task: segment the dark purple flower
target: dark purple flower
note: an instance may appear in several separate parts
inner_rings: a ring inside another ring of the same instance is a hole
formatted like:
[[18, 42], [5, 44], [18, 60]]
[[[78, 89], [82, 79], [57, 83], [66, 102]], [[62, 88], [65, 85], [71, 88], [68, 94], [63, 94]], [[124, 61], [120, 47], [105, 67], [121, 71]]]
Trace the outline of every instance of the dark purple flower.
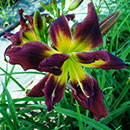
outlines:
[[[49, 74], [44, 77], [27, 95], [28, 96], [38, 97], [41, 96], [45, 96], [45, 102], [47, 106], [48, 111], [52, 110], [54, 105], [62, 99], [67, 82], [68, 74], [69, 72], [70, 80], [70, 85], [72, 89], [72, 94], [73, 98], [77, 100], [83, 107], [89, 110], [94, 113], [96, 120], [100, 120], [101, 117], [105, 117], [108, 115], [108, 111], [104, 104], [102, 91], [100, 89], [96, 80], [92, 77], [84, 70], [82, 66], [93, 68], [99, 68], [107, 70], [112, 69], [121, 69], [126, 67], [122, 60], [111, 54], [107, 50], [102, 50], [90, 52], [95, 48], [103, 44], [102, 36], [109, 30], [109, 27], [106, 27], [105, 24], [109, 24], [111, 28], [113, 26], [109, 23], [110, 17], [103, 21], [99, 25], [97, 14], [91, 1], [88, 5], [88, 15], [83, 22], [77, 24], [75, 33], [73, 37], [67, 21], [74, 19], [74, 15], [62, 15], [53, 22], [50, 27], [49, 30], [50, 37], [56, 49], [52, 48], [37, 40], [37, 36], [41, 36], [43, 27], [39, 12], [36, 12], [35, 17], [35, 22], [40, 24], [29, 29], [22, 16], [20, 12], [21, 23], [22, 27], [21, 25], [22, 30], [14, 35], [8, 34], [11, 39], [13, 44], [6, 49], [5, 55], [10, 57], [9, 63], [14, 64], [20, 64], [25, 70], [30, 69], [35, 69], [41, 71], [49, 72]], [[29, 40], [30, 36], [30, 31], [33, 32], [33, 31], [37, 33], [36, 39], [32, 41], [31, 40], [23, 44], [23, 39]], [[100, 26], [102, 29], [105, 33], [101, 33]], [[32, 19], [30, 19], [31, 26], [33, 24]], [[18, 36], [15, 43], [14, 37]], [[112, 25], [114, 24], [112, 21]], [[115, 19], [111, 20], [114, 21]]]

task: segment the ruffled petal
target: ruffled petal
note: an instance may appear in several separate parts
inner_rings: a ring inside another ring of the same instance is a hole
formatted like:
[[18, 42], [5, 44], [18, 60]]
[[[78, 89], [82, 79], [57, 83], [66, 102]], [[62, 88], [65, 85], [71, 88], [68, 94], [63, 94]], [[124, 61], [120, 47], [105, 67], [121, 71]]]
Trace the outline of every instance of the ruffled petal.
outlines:
[[27, 96], [32, 97], [40, 97], [44, 96], [43, 89], [47, 80], [49, 76], [49, 74], [47, 75], [41, 80], [40, 81], [40, 82], [33, 87], [30, 92], [27, 93]]
[[47, 45], [36, 41], [31, 41], [33, 42], [29, 42], [25, 44], [21, 47], [22, 46], [14, 46], [10, 45], [6, 50], [5, 52], [5, 56], [9, 56], [10, 60], [9, 58], [9, 63], [14, 64], [18, 64], [22, 66], [24, 70], [30, 69], [34, 69], [39, 70], [38, 66], [41, 61], [45, 58], [49, 57], [51, 55], [52, 51]]
[[22, 9], [18, 10], [18, 11], [20, 18], [20, 23], [21, 27], [20, 30], [27, 29], [25, 28], [30, 28], [29, 25], [30, 24], [27, 24], [25, 19], [23, 18], [23, 14], [24, 10]]
[[49, 30], [50, 36], [52, 41], [56, 47], [59, 51], [65, 53], [63, 52], [67, 52], [71, 43], [71, 33], [70, 29], [68, 25], [68, 20], [72, 18], [68, 16], [67, 17], [64, 15], [62, 15], [52, 23]]
[[64, 79], [64, 77], [62, 77], [63, 82], [62, 80], [61, 82], [61, 76], [58, 77], [53, 75], [50, 75], [50, 76], [46, 82], [45, 86], [43, 90], [45, 97], [45, 102], [47, 106], [47, 110], [50, 111], [53, 109], [53, 105], [54, 105], [58, 102], [63, 98], [64, 91], [66, 86], [67, 78]]
[[10, 40], [11, 41], [13, 46], [22, 46], [24, 43], [32, 41], [40, 41], [39, 37], [38, 37], [32, 29], [24, 29], [20, 31], [15, 34], [10, 33], [6, 33], [4, 36], [6, 39], [7, 37], [9, 41]]
[[8, 32], [4, 32], [6, 33], [2, 36], [5, 38], [9, 37], [14, 34], [9, 32]]
[[81, 64], [82, 65], [86, 67], [93, 68], [100, 68], [105, 70], [114, 69], [121, 69], [126, 68], [126, 66], [121, 59], [113, 55], [107, 51], [105, 50], [100, 50], [98, 51], [89, 53], [85, 52], [81, 52], [76, 54], [77, 58]]
[[[83, 107], [89, 110], [93, 113], [94, 113], [96, 120], [100, 120], [101, 117], [106, 117], [108, 115], [108, 111], [104, 104], [103, 99], [102, 91], [100, 89], [96, 80], [88, 75], [86, 75], [86, 78], [84, 80], [80, 81], [81, 83], [82, 84], [80, 85], [75, 82], [70, 81], [70, 85], [72, 89], [72, 94], [73, 98], [77, 100]], [[82, 90], [81, 86], [82, 85], [83, 86], [83, 90]], [[83, 91], [84, 89], [84, 93]], [[89, 96], [86, 96], [87, 95]]]
[[15, 34], [9, 33], [7, 32], [4, 36], [6, 39], [7, 37], [9, 41], [10, 40], [12, 43], [12, 45], [17, 46], [21, 44], [22, 44], [22, 40], [23, 32], [26, 30], [22, 30], [20, 31]]
[[66, 54], [62, 53], [64, 54], [55, 54], [46, 59], [43, 60], [39, 65], [40, 72], [41, 71], [49, 72], [55, 75], [60, 75], [62, 71], [61, 72], [61, 68], [63, 64], [65, 61], [69, 56], [70, 55]]
[[91, 1], [88, 5], [88, 15], [84, 20], [83, 22], [77, 24], [76, 29], [76, 31], [74, 35], [74, 39], [73, 43], [71, 47], [71, 51], [76, 52], [84, 51], [88, 51], [97, 47], [97, 46], [101, 46], [102, 44], [103, 43], [101, 34], [98, 21], [98, 17], [95, 10], [92, 2]]

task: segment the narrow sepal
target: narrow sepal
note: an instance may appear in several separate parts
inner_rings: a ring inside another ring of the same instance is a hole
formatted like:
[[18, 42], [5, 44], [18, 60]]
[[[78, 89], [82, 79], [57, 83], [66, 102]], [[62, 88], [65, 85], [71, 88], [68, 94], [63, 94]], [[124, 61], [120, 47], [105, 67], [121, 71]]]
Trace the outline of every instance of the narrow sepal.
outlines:
[[[102, 92], [99, 87], [97, 81], [91, 77], [86, 76], [87, 79], [85, 80], [84, 78], [84, 81], [81, 81], [84, 89], [87, 95], [88, 93], [89, 95], [89, 97], [87, 98], [81, 89], [81, 87], [74, 83], [70, 81], [70, 85], [72, 88], [72, 94], [73, 98], [77, 100], [83, 107], [91, 111], [95, 116], [96, 120], [100, 120], [101, 117], [106, 117], [108, 115], [108, 111], [104, 104], [103, 100], [103, 96]], [[90, 79], [88, 81], [88, 78], [92, 78]], [[89, 89], [89, 94], [88, 92]], [[90, 82], [91, 80], [91, 84]], [[91, 89], [92, 88], [94, 89]]]
[[59, 18], [54, 21], [53, 22], [50, 27], [49, 30], [50, 36], [52, 41], [59, 51], [63, 52], [67, 51], [71, 43], [71, 33], [70, 29], [68, 25], [68, 16], [66, 19], [65, 15], [61, 15]]
[[54, 54], [48, 58], [43, 60], [39, 65], [40, 72], [41, 71], [49, 72], [56, 75], [60, 75], [62, 72], [61, 68], [66, 59], [70, 56], [69, 55], [62, 53], [64, 54]]
[[[97, 47], [97, 46], [101, 46], [102, 44], [103, 43], [101, 34], [98, 21], [98, 17], [96, 12], [95, 10], [92, 2], [91, 1], [88, 5], [88, 15], [84, 20], [83, 22], [77, 24], [76, 29], [76, 31], [74, 35], [74, 45], [72, 46], [72, 50], [76, 52], [76, 51], [80, 52], [78, 51], [86, 51], [86, 50], [88, 51]], [[73, 49], [74, 48], [76, 49]]]
[[40, 97], [44, 96], [43, 90], [46, 82], [49, 76], [49, 74], [47, 75], [41, 80], [40, 81], [40, 82], [35, 85], [31, 90], [31, 91], [27, 93], [27, 96], [32, 97]]
[[76, 54], [77, 58], [82, 65], [90, 68], [100, 68], [105, 70], [114, 69], [121, 69], [126, 68], [126, 66], [121, 59], [113, 55], [107, 51], [105, 50], [100, 50], [98, 51], [89, 53], [85, 52], [81, 52]]
[[110, 52], [106, 51], [106, 52], [109, 56], [109, 61], [106, 62], [106, 64], [101, 65], [99, 68], [106, 70], [112, 69], [116, 69], [117, 70], [127, 68], [127, 67], [123, 61], [119, 58], [111, 54]]
[[45, 102], [47, 106], [47, 110], [50, 111], [53, 109], [53, 105], [54, 105], [58, 102], [63, 98], [64, 91], [66, 86], [66, 83], [60, 83], [60, 81], [56, 76], [52, 75], [51, 74], [47, 81], [43, 90], [45, 97]]
[[23, 9], [19, 9], [18, 11], [20, 18], [20, 23], [21, 27], [20, 30], [22, 30], [28, 28], [29, 28], [29, 24], [27, 24], [25, 18], [24, 20], [23, 14], [24, 10]]
[[39, 70], [38, 66], [41, 61], [45, 58], [49, 56], [50, 56], [49, 53], [51, 50], [47, 45], [36, 41], [32, 41], [27, 43], [22, 46], [12, 46], [12, 45], [7, 48], [5, 52], [5, 56], [9, 56], [9, 63], [14, 64], [18, 64], [22, 66], [24, 70], [30, 69], [34, 69]]

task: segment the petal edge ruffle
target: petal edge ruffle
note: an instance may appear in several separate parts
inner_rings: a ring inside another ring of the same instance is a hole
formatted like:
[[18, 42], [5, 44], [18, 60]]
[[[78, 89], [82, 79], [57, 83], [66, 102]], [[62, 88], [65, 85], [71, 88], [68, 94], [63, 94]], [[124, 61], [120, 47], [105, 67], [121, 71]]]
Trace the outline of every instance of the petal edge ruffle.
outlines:
[[61, 68], [66, 59], [70, 57], [68, 56], [70, 55], [66, 54], [62, 53], [64, 54], [54, 54], [52, 55], [48, 58], [43, 60], [39, 65], [40, 72], [41, 71], [43, 71], [51, 73], [55, 75], [60, 75], [62, 71], [61, 72]]
[[34, 69], [39, 70], [38, 66], [41, 61], [45, 58], [49, 57], [50, 56], [51, 48], [49, 48], [46, 44], [35, 41], [31, 41], [33, 42], [29, 42], [25, 44], [21, 47], [22, 46], [14, 46], [10, 45], [6, 50], [5, 52], [5, 56], [9, 56], [10, 60], [9, 58], [9, 63], [14, 64], [18, 64], [22, 66], [24, 70], [30, 69]]
[[[91, 80], [93, 83], [91, 84], [87, 81], [91, 81], [89, 80], [85, 80], [84, 78], [84, 81], [81, 81], [83, 85], [84, 89], [85, 91], [86, 89], [86, 93], [89, 89], [89, 98], [86, 97], [79, 86], [78, 86], [74, 83], [70, 81], [70, 85], [72, 88], [72, 97], [78, 101], [83, 107], [89, 110], [94, 114], [97, 121], [100, 120], [101, 117], [106, 117], [108, 115], [108, 111], [104, 104], [103, 99], [102, 91], [100, 89], [97, 82], [94, 78], [91, 78]], [[90, 79], [90, 76], [89, 77]], [[91, 89], [92, 88], [94, 89]], [[91, 90], [93, 91], [90, 91]]]
[[105, 50], [100, 50], [98, 51], [88, 53], [86, 52], [81, 52], [76, 54], [77, 58], [81, 64], [82, 65], [86, 67], [93, 68], [98, 68], [106, 70], [113, 69], [118, 69], [116, 70], [126, 68], [126, 66], [121, 59], [113, 55], [107, 51]]

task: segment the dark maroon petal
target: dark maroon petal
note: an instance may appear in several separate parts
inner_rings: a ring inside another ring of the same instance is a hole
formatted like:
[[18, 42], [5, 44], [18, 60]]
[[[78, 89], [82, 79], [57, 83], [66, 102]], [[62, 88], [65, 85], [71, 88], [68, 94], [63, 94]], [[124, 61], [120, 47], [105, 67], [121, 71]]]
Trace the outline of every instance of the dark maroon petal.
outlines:
[[21, 24], [26, 23], [25, 19], [23, 18], [23, 14], [24, 10], [23, 9], [19, 9], [18, 11], [20, 18], [20, 23], [23, 23]]
[[17, 34], [7, 33], [5, 34], [4, 37], [11, 41], [13, 46], [18, 46], [23, 44], [27, 42], [34, 41], [38, 41], [39, 40], [35, 35], [35, 33], [33, 29], [31, 29], [27, 28], [29, 29], [24, 29], [16, 33]]
[[6, 49], [5, 56], [9, 56], [10, 60], [9, 58], [9, 63], [14, 64], [18, 64], [22, 66], [24, 70], [30, 69], [34, 69], [39, 70], [38, 66], [41, 61], [45, 58], [49, 56], [48, 53], [51, 49], [45, 44], [35, 41], [31, 41], [33, 42], [29, 42], [23, 45], [22, 47], [18, 46], [10, 46]]
[[96, 120], [100, 120], [101, 117], [106, 117], [108, 115], [108, 111], [104, 104], [103, 99], [102, 91], [100, 89], [96, 80], [92, 78], [91, 79], [90, 81], [92, 82], [91, 85], [87, 78], [86, 82], [85, 80], [82, 82], [84, 89], [87, 95], [88, 93], [89, 97], [89, 98], [86, 97], [82, 91], [79, 85], [77, 88], [77, 84], [74, 83], [70, 81], [70, 85], [72, 88], [72, 94], [73, 98], [77, 100], [83, 107], [89, 110], [93, 113], [94, 113]]
[[109, 61], [110, 59], [108, 53], [107, 55], [107, 51], [101, 50], [97, 51], [88, 53], [90, 52], [80, 52], [76, 54], [77, 57], [80, 62], [80, 63], [89, 64], [95, 62], [97, 60]]
[[70, 19], [70, 18], [68, 15], [66, 19], [65, 15], [62, 15], [52, 23], [49, 30], [50, 36], [52, 41], [59, 50], [64, 47], [60, 47], [63, 45], [61, 44], [67, 44], [65, 45], [69, 44], [71, 43], [63, 43], [66, 42], [68, 39], [70, 42], [71, 38], [71, 32], [69, 27], [68, 24], [67, 18]]
[[93, 78], [94, 82], [94, 95], [92, 99], [93, 99], [92, 104], [90, 108], [90, 112], [91, 110], [94, 114], [97, 121], [99, 121], [101, 117], [107, 117], [108, 113], [108, 111], [104, 104], [103, 99], [103, 97], [104, 99], [103, 94], [101, 90], [98, 85], [97, 81], [94, 79]]
[[9, 37], [13, 35], [13, 33], [7, 32], [6, 31], [3, 37], [5, 38]]
[[40, 82], [33, 87], [30, 92], [27, 93], [27, 96], [32, 97], [40, 97], [44, 96], [43, 89], [47, 80], [49, 76], [49, 74], [47, 75], [41, 80], [40, 81]]
[[12, 46], [12, 44], [10, 44], [6, 49], [4, 53], [4, 59], [7, 63], [8, 61], [6, 58], [6, 53]]
[[[86, 93], [86, 95], [90, 97], [90, 96], [93, 96], [94, 93], [93, 93], [93, 90], [94, 88], [93, 88], [93, 85], [94, 84], [92, 78], [89, 76], [84, 79], [84, 80], [80, 81], [81, 84], [82, 84], [84, 91]], [[85, 99], [89, 99], [85, 95], [82, 94], [83, 93], [82, 90], [80, 89], [80, 86], [78, 82], [72, 82], [72, 81], [70, 81], [70, 85], [72, 87], [72, 90], [74, 90], [75, 91], [75, 87], [77, 87], [78, 90], [79, 90], [79, 97], [78, 98], [79, 98], [79, 101], [83, 96]], [[80, 91], [81, 90], [81, 91]], [[81, 97], [80, 97], [81, 96]]]
[[23, 33], [25, 30], [22, 30], [18, 32], [15, 34], [7, 33], [3, 36], [6, 38], [7, 36], [8, 40], [10, 40], [14, 46], [20, 45], [22, 43], [22, 39]]
[[122, 60], [108, 52], [109, 51], [104, 50], [100, 50], [98, 51], [89, 53], [85, 52], [76, 53], [78, 54], [76, 55], [80, 63], [84, 63], [82, 65], [86, 66], [87, 67], [96, 68], [100, 68], [105, 70], [114, 69], [119, 69], [126, 68], [126, 66], [123, 62]]
[[20, 30], [27, 28], [29, 28], [29, 25], [25, 22], [27, 21], [23, 18], [23, 14], [24, 10], [22, 9], [18, 10], [18, 11], [20, 18], [20, 23], [21, 27]]
[[116, 70], [120, 69], [127, 68], [127, 67], [121, 59], [113, 55], [107, 51], [105, 52], [109, 55], [109, 59], [111, 59], [105, 64], [100, 66], [99, 68], [106, 70], [112, 69], [116, 69]]
[[90, 49], [92, 49], [98, 46], [102, 45], [102, 43], [103, 43], [101, 34], [98, 21], [98, 17], [96, 12], [95, 10], [92, 2], [91, 1], [88, 5], [88, 15], [84, 20], [84, 21], [78, 24], [77, 23], [76, 31], [74, 35], [74, 39], [79, 41], [78, 42], [77, 44], [86, 44], [86, 46], [90, 46]]
[[26, 15], [25, 16], [29, 21], [30, 24], [33, 28], [33, 17]]
[[75, 17], [75, 15], [73, 14], [68, 14], [70, 15], [65, 15], [65, 17], [69, 20], [67, 21], [71, 20], [72, 21]]
[[62, 71], [61, 72], [61, 68], [64, 62], [69, 56], [69, 55], [62, 53], [64, 54], [55, 54], [46, 59], [45, 59], [40, 63], [39, 67], [40, 71], [43, 71], [52, 73], [56, 75], [60, 75]]
[[63, 98], [64, 91], [66, 86], [66, 83], [62, 84], [61, 84], [59, 80], [57, 80], [52, 74], [47, 81], [43, 90], [45, 97], [45, 102], [47, 106], [47, 110], [50, 111], [53, 109], [53, 105], [54, 105], [58, 102]]

